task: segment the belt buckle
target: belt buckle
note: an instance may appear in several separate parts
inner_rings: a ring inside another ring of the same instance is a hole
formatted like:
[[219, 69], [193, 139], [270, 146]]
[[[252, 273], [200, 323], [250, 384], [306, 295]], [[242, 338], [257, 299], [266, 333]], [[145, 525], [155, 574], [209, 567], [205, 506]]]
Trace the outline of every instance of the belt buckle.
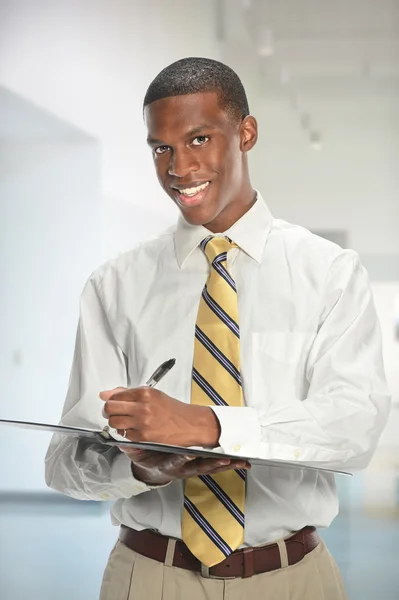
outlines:
[[227, 577], [212, 575], [210, 572], [210, 568], [201, 562], [201, 576], [204, 578], [210, 579], [225, 580], [229, 580], [236, 579], [235, 577], [231, 577], [225, 576]]

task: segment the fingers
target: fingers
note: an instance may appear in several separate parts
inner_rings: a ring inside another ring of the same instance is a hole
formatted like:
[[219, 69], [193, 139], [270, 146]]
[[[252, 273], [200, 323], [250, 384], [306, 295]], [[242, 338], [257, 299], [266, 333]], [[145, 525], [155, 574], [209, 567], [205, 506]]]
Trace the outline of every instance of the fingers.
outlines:
[[104, 405], [104, 412], [110, 415], [130, 415], [137, 410], [136, 404], [130, 401], [130, 402], [119, 400], [107, 400]]
[[[109, 426], [117, 430], [120, 430], [122, 435], [124, 430], [131, 433], [130, 429], [131, 430], [137, 429], [139, 425], [137, 418], [133, 417], [134, 416], [124, 414], [115, 416], [115, 415], [110, 416], [109, 413], [105, 412], [107, 419], [108, 417], [108, 422]], [[140, 441], [130, 437], [131, 441]]]
[[118, 449], [124, 453], [128, 455], [131, 460], [138, 461], [139, 461], [145, 458], [150, 452], [151, 451], [144, 450], [137, 448], [133, 448], [129, 446], [122, 446], [117, 445]]
[[99, 393], [99, 397], [103, 400], [107, 401], [108, 400], [114, 395], [121, 392], [126, 390], [127, 388], [122, 387], [118, 387], [111, 390], [106, 390]]
[[174, 454], [133, 448], [126, 446], [118, 445], [119, 449], [127, 455], [135, 464], [147, 469], [155, 469], [157, 472], [174, 479], [184, 479], [195, 476], [209, 474], [214, 474], [228, 470], [241, 469], [250, 469], [251, 465], [247, 462], [242, 460], [233, 460], [226, 458], [221, 458], [215, 459], [211, 458], [205, 459], [194, 455]]
[[130, 448], [127, 446], [118, 446], [134, 463], [147, 468], [153, 468], [170, 473], [179, 471], [184, 465], [196, 459], [196, 456], [189, 456], [166, 453], [148, 450], [136, 449]]
[[118, 444], [118, 448], [125, 454], [129, 457], [131, 461], [137, 464], [148, 467], [157, 467], [161, 464], [165, 462], [165, 460], [169, 459], [170, 455], [165, 453], [157, 452], [148, 450], [138, 449], [133, 448], [128, 446], [119, 446]]
[[183, 467], [188, 464], [192, 463], [196, 458], [196, 456], [187, 455], [173, 454], [175, 455], [170, 454], [170, 459], [171, 467], [174, 468], [178, 469]]
[[195, 456], [182, 454], [180, 455], [139, 449], [117, 446], [129, 457], [133, 464], [135, 470], [139, 469], [139, 478], [145, 481], [151, 481], [157, 484], [167, 483], [174, 479], [186, 479], [193, 476], [213, 474], [234, 469], [247, 469], [251, 468], [250, 464], [245, 461], [240, 460], [220, 459], [203, 459]]
[[107, 392], [100, 392], [100, 398], [104, 394], [106, 394], [107, 398], [101, 398], [108, 401], [112, 401], [116, 403], [128, 403], [135, 402], [140, 399], [144, 397], [143, 388], [131, 389], [119, 387]]
[[[110, 400], [105, 402], [103, 409], [103, 414], [108, 420], [109, 426], [115, 429], [123, 431], [138, 429], [144, 416], [138, 409], [135, 403], [114, 401]], [[129, 434], [128, 438], [132, 441], [138, 441], [140, 440]], [[131, 430], [130, 433], [134, 433]]]

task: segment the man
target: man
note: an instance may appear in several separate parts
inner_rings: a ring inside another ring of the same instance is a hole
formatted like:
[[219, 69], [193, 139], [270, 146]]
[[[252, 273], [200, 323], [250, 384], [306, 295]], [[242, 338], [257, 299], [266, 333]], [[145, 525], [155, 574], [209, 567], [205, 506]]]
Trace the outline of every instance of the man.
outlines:
[[[249, 113], [245, 92], [239, 78], [229, 67], [208, 58], [186, 58], [167, 67], [151, 82], [144, 101], [144, 115], [158, 180], [181, 213], [176, 227], [103, 265], [90, 277], [82, 295], [75, 355], [62, 421], [75, 426], [110, 427], [130, 440], [215, 448], [238, 459], [204, 459], [139, 450], [107, 449], [68, 437], [54, 436], [46, 458], [46, 479], [49, 486], [78, 499], [116, 500], [112, 508], [113, 523], [120, 525], [119, 540], [111, 553], [102, 584], [101, 600], [218, 599], [340, 600], [347, 597], [337, 567], [315, 528], [329, 526], [339, 510], [333, 474], [323, 469], [359, 469], [367, 466], [387, 418], [390, 405], [381, 353], [381, 336], [367, 275], [355, 251], [344, 250], [298, 226], [274, 218], [250, 181], [247, 156], [257, 140], [257, 122]], [[317, 469], [252, 466], [239, 456], [305, 462]], [[155, 389], [142, 385], [160, 363], [175, 356], [176, 364]]]

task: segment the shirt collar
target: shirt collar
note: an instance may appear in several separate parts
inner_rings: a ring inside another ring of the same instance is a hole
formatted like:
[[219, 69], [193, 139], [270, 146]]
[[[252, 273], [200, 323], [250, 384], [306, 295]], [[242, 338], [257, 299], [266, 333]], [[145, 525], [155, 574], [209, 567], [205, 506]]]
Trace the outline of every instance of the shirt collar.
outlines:
[[[248, 211], [226, 231], [219, 233], [227, 236], [234, 241], [237, 245], [257, 262], [260, 263], [262, 258], [264, 247], [273, 223], [273, 217], [264, 200], [259, 192], [257, 192], [257, 200], [249, 211]], [[205, 227], [201, 225], [198, 226], [189, 224], [180, 214], [174, 236], [174, 242], [177, 261], [180, 268], [183, 268], [185, 261], [198, 246], [201, 241], [206, 237], [210, 235], [218, 235], [211, 232]]]

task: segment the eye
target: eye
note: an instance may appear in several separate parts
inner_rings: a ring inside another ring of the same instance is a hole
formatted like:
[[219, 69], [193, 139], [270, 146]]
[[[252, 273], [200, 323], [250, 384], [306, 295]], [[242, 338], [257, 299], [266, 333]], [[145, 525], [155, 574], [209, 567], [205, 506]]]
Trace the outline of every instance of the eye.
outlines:
[[206, 143], [210, 138], [207, 136], [198, 136], [193, 140], [192, 144], [196, 146], [200, 146]]
[[154, 149], [154, 153], [159, 155], [162, 154], [163, 154], [168, 151], [169, 147], [170, 146], [159, 146]]

